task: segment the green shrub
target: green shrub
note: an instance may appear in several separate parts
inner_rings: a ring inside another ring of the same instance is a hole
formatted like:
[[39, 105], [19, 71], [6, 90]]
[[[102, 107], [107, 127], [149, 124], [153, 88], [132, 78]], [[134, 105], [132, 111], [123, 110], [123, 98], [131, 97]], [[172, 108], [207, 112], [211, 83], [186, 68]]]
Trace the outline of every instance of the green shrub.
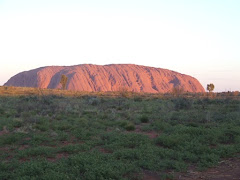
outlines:
[[236, 131], [233, 129], [227, 129], [223, 131], [221, 136], [219, 138], [219, 142], [225, 144], [230, 144], [235, 143], [235, 142], [237, 138], [240, 134], [240, 133]]
[[200, 157], [200, 161], [198, 163], [198, 167], [202, 170], [203, 170], [210, 167], [217, 165], [217, 163], [219, 160], [219, 156], [212, 153], [210, 154], [204, 154]]
[[173, 99], [172, 102], [174, 103], [175, 109], [175, 110], [179, 111], [177, 110], [184, 110], [182, 109], [186, 110], [190, 109], [192, 106], [192, 100], [185, 98], [175, 98], [177, 99]]
[[89, 105], [96, 106], [100, 104], [101, 102], [101, 100], [97, 97], [89, 97], [88, 102]]
[[35, 156], [42, 156], [49, 157], [53, 157], [55, 152], [56, 152], [56, 149], [51, 147], [39, 146], [38, 147], [30, 148], [22, 150], [18, 153], [18, 158], [23, 158]]
[[134, 124], [130, 123], [128, 123], [125, 127], [126, 130], [129, 131], [134, 131], [135, 129], [135, 128]]
[[144, 115], [140, 117], [140, 121], [143, 123], [148, 123], [149, 121], [149, 120], [148, 116]]
[[0, 115], [4, 115], [5, 112], [3, 108], [0, 107]]
[[166, 148], [175, 148], [182, 144], [184, 140], [184, 138], [179, 136], [180, 135], [169, 135], [163, 134], [156, 139], [156, 144], [162, 146]]
[[10, 133], [12, 134], [7, 134], [0, 136], [0, 145], [11, 145], [18, 142], [18, 141], [22, 139], [25, 135], [21, 133]]
[[20, 119], [14, 119], [13, 122], [13, 124], [12, 124], [14, 128], [18, 128], [22, 126], [23, 124], [22, 120]]

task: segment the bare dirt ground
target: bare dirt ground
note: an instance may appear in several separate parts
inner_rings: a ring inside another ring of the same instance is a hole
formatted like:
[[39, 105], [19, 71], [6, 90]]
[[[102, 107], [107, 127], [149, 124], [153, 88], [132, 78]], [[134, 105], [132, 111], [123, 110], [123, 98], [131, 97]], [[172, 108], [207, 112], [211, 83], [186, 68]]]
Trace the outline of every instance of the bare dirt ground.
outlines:
[[176, 178], [183, 180], [240, 180], [240, 155], [238, 155], [238, 156], [221, 161], [217, 167], [207, 169], [207, 170], [202, 172], [191, 170], [190, 170], [185, 174], [180, 175]]
[[[198, 171], [193, 168], [191, 168], [185, 173], [180, 173], [176, 174], [174, 179], [179, 180], [240, 180], [240, 155], [238, 155], [238, 156], [221, 161], [218, 166], [211, 168], [208, 169], [204, 171]], [[161, 180], [160, 175], [156, 174], [158, 173], [148, 171], [144, 171], [144, 176], [143, 180]]]
[[150, 123], [144, 123], [144, 125], [136, 125], [135, 128], [137, 128], [133, 131], [138, 134], [142, 134], [146, 135], [151, 139], [153, 139], [159, 136], [159, 134], [154, 131], [150, 131], [146, 132], [142, 131], [141, 127], [142, 128], [145, 124], [146, 125]]

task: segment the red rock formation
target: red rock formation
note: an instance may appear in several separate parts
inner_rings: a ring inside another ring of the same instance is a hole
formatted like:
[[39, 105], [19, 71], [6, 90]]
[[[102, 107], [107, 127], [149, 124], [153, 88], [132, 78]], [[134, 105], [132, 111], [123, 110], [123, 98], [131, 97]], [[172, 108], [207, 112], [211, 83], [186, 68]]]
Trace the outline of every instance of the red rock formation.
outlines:
[[189, 92], [204, 92], [204, 89], [197, 79], [193, 78], [193, 77], [165, 69], [142, 66], [130, 64], [121, 64], [105, 65], [103, 66], [99, 65], [83, 64], [85, 65], [67, 66], [54, 66], [44, 67], [28, 71], [22, 72], [14, 76], [8, 80], [5, 86], [36, 87], [43, 88], [61, 88], [60, 79], [62, 74], [64, 74], [68, 77], [67, 90], [88, 91], [118, 91], [123, 88], [131, 91], [138, 92], [158, 93], [159, 92], [163, 93], [167, 92], [171, 92], [172, 88], [177, 86]]

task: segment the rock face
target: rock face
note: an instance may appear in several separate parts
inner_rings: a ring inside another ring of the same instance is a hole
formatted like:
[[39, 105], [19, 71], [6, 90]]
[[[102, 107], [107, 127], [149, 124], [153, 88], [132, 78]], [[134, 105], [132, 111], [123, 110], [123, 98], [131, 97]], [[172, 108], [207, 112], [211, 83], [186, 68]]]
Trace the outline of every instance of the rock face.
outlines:
[[67, 88], [68, 90], [87, 91], [117, 91], [125, 89], [136, 92], [161, 93], [171, 92], [174, 87], [179, 87], [184, 89], [184, 91], [193, 92], [204, 92], [204, 89], [197, 79], [193, 78], [193, 77], [165, 69], [158, 68], [129, 64], [118, 64], [106, 65], [102, 66], [100, 65], [82, 64], [84, 65], [68, 66], [53, 66], [43, 67], [36, 69], [19, 73], [8, 80], [4, 86], [36, 87], [43, 88], [49, 88], [53, 89], [57, 88], [61, 88], [60, 80], [63, 73], [68, 77]]

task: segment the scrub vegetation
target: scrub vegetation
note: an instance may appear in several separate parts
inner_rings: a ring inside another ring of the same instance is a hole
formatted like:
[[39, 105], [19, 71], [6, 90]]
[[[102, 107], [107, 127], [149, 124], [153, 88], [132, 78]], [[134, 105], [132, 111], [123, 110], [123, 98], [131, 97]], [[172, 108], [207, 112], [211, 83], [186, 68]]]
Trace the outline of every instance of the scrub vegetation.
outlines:
[[240, 151], [240, 98], [239, 93], [225, 94], [211, 94], [211, 98], [206, 94], [188, 94], [175, 96], [171, 94], [164, 95], [160, 94], [139, 94], [127, 92], [111, 93], [86, 93], [52, 90], [44, 90], [29, 88], [0, 87], [0, 179], [74, 179], [92, 180], [111, 179], [143, 179], [145, 172], [152, 172], [157, 174], [163, 179], [174, 179], [177, 172], [186, 172], [190, 166], [202, 170], [215, 166], [224, 158], [237, 156]]

